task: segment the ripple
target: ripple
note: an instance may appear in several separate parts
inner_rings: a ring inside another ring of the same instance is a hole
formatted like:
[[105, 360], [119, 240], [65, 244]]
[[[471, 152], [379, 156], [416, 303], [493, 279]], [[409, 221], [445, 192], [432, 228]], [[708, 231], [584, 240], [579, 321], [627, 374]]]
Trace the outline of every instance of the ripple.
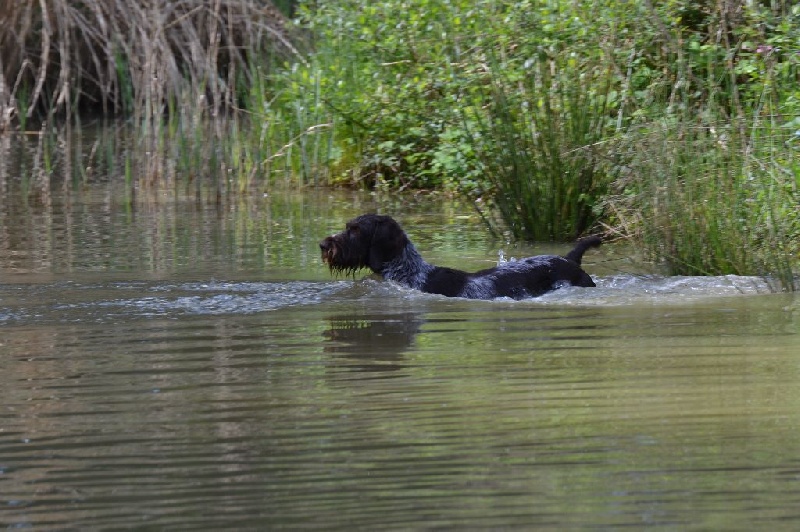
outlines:
[[303, 305], [317, 305], [338, 292], [349, 289], [350, 282], [228, 282], [150, 283], [137, 281], [92, 284], [64, 283], [30, 286], [3, 287], [5, 307], [0, 307], [0, 322], [9, 324], [44, 323], [107, 322], [127, 317], [160, 318], [175, 318], [188, 315], [227, 315], [250, 314]]
[[[263, 282], [196, 281], [190, 282], [148, 282], [144, 281], [93, 283], [60, 282], [41, 285], [6, 285], [0, 288], [0, 299], [5, 304], [0, 309], [0, 324], [46, 323], [106, 322], [128, 317], [173, 319], [189, 315], [240, 315], [271, 311], [291, 307], [330, 303], [347, 305], [364, 301], [394, 302], [469, 301], [424, 293], [370, 277], [358, 280]], [[671, 305], [723, 298], [747, 296], [772, 293], [769, 282], [759, 277], [734, 276], [700, 277], [673, 277], [616, 275], [596, 279], [597, 288], [567, 287], [530, 300], [496, 299], [493, 303], [533, 305], [596, 306], [619, 306], [645, 304]]]

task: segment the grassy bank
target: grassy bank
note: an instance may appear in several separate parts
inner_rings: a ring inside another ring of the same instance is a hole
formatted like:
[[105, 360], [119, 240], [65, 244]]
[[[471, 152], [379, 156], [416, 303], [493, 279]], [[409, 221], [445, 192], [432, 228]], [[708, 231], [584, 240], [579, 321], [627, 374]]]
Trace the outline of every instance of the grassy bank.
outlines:
[[317, 110], [333, 128], [334, 146], [350, 163], [340, 179], [378, 187], [430, 187], [448, 189], [473, 197], [491, 229], [525, 239], [568, 239], [603, 226], [609, 233], [635, 240], [661, 268], [672, 274], [758, 274], [771, 276], [783, 289], [795, 289], [800, 237], [800, 47], [800, 8], [787, 2], [753, 3], [741, 1], [644, 3], [451, 1], [364, 2], [339, 0], [306, 12], [306, 22], [317, 37], [317, 50], [308, 66], [287, 75], [303, 94], [320, 94], [303, 105]]
[[673, 123], [651, 124], [647, 131], [640, 131], [634, 144], [628, 146], [630, 164], [615, 183], [619, 194], [607, 197], [608, 208], [616, 214], [616, 230], [634, 239], [669, 273], [682, 275], [761, 274], [771, 278], [777, 288], [799, 289], [792, 270], [797, 266], [799, 223], [797, 178], [800, 171], [796, 155], [785, 151], [793, 136], [766, 123], [749, 123], [744, 131], [730, 123], [706, 124], [695, 118]]
[[[785, 289], [795, 289], [800, 236], [800, 8], [789, 2], [687, 1], [625, 3], [606, 1], [548, 2], [481, 0], [432, 0], [300, 2], [295, 26], [267, 1], [152, 2], [147, 9], [123, 3], [20, 1], [1, 13], [4, 31], [0, 36], [0, 131], [38, 131], [38, 181], [63, 166], [67, 182], [89, 182], [102, 163], [136, 187], [212, 185], [221, 196], [274, 185], [339, 185], [386, 189], [435, 188], [471, 198], [492, 231], [516, 238], [562, 241], [598, 229], [634, 241], [670, 274], [767, 274]], [[92, 165], [60, 149], [88, 114], [123, 117], [127, 134], [103, 134], [90, 151]]]

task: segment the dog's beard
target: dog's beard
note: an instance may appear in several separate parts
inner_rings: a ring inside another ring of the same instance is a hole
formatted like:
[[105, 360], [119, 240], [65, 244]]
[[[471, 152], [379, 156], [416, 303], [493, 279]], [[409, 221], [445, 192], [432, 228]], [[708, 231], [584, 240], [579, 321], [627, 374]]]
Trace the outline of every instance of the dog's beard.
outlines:
[[346, 255], [337, 243], [333, 243], [330, 247], [322, 251], [321, 256], [322, 262], [327, 264], [331, 273], [337, 275], [342, 274], [346, 276], [355, 276], [357, 271], [366, 266], [357, 262], [346, 260]]

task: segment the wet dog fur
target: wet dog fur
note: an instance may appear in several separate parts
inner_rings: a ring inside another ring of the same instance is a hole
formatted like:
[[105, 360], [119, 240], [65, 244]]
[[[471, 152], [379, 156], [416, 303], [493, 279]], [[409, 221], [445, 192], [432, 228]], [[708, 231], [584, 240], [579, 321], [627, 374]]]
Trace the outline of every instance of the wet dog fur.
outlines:
[[477, 299], [509, 298], [520, 299], [535, 297], [565, 286], [595, 287], [593, 280], [580, 266], [584, 251], [601, 244], [601, 238], [594, 236], [579, 241], [566, 256], [542, 255], [503, 263], [495, 267], [471, 273], [451, 268], [434, 266], [423, 259], [399, 224], [388, 215], [366, 214], [347, 222], [345, 230], [322, 240], [320, 246], [323, 262], [327, 263], [332, 272], [354, 273], [359, 269], [368, 268], [385, 279], [425, 292], [444, 296]]

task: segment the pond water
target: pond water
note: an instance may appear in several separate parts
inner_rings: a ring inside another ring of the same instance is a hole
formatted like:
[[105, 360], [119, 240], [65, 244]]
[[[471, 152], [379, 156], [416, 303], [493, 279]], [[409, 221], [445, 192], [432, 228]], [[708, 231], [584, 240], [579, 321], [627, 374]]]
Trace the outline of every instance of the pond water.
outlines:
[[121, 193], [102, 186], [30, 199], [0, 182], [0, 522], [9, 528], [88, 529], [147, 526], [156, 529], [284, 528], [613, 529], [654, 525], [669, 529], [791, 529], [800, 526], [800, 302], [797, 295], [774, 294], [757, 278], [665, 278], [645, 273], [629, 248], [612, 244], [586, 254], [585, 267], [597, 280], [598, 288], [565, 289], [531, 301], [471, 301], [424, 295], [364, 276], [332, 278], [320, 261], [317, 242], [360, 212], [375, 210], [400, 218], [425, 258], [440, 264], [475, 270], [496, 263], [501, 249], [505, 257], [569, 250], [569, 246], [511, 246], [491, 239], [469, 207], [435, 199], [318, 191], [250, 197], [219, 203], [201, 198], [119, 200]]

